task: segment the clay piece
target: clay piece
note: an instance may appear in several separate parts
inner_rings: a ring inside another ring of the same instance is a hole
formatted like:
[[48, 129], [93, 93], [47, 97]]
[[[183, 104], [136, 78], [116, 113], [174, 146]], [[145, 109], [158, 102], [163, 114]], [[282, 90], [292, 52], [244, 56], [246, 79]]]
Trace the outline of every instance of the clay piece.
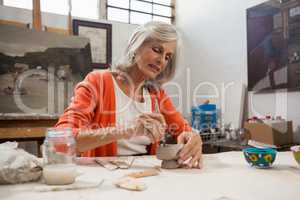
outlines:
[[157, 151], [156, 157], [161, 160], [162, 160], [162, 163], [161, 168], [168, 169], [175, 169], [180, 167], [180, 166], [177, 161], [179, 157], [179, 154], [182, 148], [183, 148], [183, 144], [162, 144], [164, 145], [160, 145]]
[[27, 152], [22, 149], [18, 148], [18, 143], [14, 142], [8, 142], [0, 144], [0, 184], [14, 184], [27, 182], [32, 181], [38, 181], [42, 174], [42, 164], [39, 159], [35, 156]]
[[159, 175], [160, 172], [156, 169], [147, 169], [149, 170], [145, 170], [143, 171], [130, 173], [124, 176], [135, 178], [139, 178], [151, 176], [155, 176]]
[[146, 184], [142, 182], [137, 180], [137, 179], [129, 177], [124, 177], [126, 178], [122, 178], [118, 180], [114, 183], [117, 187], [128, 190], [135, 191], [142, 191], [147, 189], [147, 188]]

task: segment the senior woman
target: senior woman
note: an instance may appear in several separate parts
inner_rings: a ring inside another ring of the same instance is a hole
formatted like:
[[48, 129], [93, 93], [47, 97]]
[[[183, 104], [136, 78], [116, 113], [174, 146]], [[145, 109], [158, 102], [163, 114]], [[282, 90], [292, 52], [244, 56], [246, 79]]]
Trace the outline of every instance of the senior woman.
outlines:
[[202, 143], [201, 138], [198, 133], [191, 128], [181, 115], [174, 107], [171, 100], [160, 86], [164, 83], [172, 78], [175, 72], [175, 66], [171, 63], [177, 48], [178, 33], [174, 26], [166, 23], [158, 22], [150, 22], [137, 28], [130, 38], [124, 53], [120, 60], [115, 67], [116, 71], [102, 70], [94, 71], [88, 74], [85, 79], [76, 86], [74, 97], [71, 103], [59, 120], [55, 127], [72, 127], [77, 143], [77, 149], [84, 156], [115, 156], [130, 155], [155, 154], [159, 142], [167, 132], [171, 133], [178, 143], [183, 143], [184, 146], [180, 154], [179, 163], [187, 163], [189, 167], [201, 167], [202, 155]]

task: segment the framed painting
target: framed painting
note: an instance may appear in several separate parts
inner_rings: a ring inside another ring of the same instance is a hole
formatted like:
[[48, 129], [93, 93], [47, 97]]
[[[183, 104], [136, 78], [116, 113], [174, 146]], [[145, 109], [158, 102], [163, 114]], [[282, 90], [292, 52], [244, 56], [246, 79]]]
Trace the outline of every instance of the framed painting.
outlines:
[[262, 92], [272, 92], [277, 89], [300, 90], [300, 8], [300, 2], [295, 0], [286, 0], [282, 1], [270, 0], [263, 3], [247, 9], [247, 35], [248, 57], [248, 87], [249, 91]]
[[96, 22], [86, 21], [74, 19], [73, 22], [73, 31], [74, 35], [78, 35], [84, 37], [89, 38], [90, 42], [92, 58], [92, 67], [95, 68], [102, 69], [109, 68], [111, 64], [112, 56], [112, 25], [110, 24]]

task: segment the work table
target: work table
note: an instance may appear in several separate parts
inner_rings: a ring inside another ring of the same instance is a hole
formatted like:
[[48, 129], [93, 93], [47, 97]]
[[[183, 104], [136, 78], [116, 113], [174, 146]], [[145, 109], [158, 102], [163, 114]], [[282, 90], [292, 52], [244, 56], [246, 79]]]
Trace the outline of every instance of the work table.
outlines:
[[148, 188], [144, 191], [130, 191], [118, 188], [113, 185], [114, 181], [128, 173], [148, 169], [160, 165], [160, 161], [152, 156], [146, 156], [136, 157], [135, 161], [130, 169], [122, 169], [110, 171], [96, 164], [90, 165], [79, 165], [78, 170], [84, 174], [77, 178], [77, 182], [84, 181], [98, 183], [105, 180], [99, 187], [79, 190], [39, 192], [35, 189], [44, 185], [41, 183], [30, 183], [14, 185], [5, 185], [0, 186], [0, 200], [55, 200], [67, 200], [65, 199], [80, 200], [107, 199], [112, 200], [126, 199], [137, 200], [169, 199], [174, 200], [192, 199], [211, 200], [296, 200], [300, 198], [300, 167], [295, 161], [291, 152], [279, 152], [272, 168], [268, 169], [259, 169], [249, 166], [244, 159], [242, 152], [225, 152], [227, 153], [210, 154], [204, 155], [204, 165], [202, 169], [188, 169], [162, 170], [158, 176], [147, 177], [138, 179], [146, 184]]

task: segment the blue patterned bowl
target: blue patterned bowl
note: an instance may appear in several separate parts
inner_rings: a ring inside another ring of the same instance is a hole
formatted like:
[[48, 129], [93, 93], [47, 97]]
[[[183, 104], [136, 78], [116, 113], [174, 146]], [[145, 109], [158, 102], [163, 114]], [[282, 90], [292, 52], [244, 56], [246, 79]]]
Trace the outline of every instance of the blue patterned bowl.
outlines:
[[251, 166], [254, 166], [258, 168], [267, 168], [271, 167], [271, 166], [274, 161], [276, 157], [277, 151], [271, 148], [256, 148], [252, 147], [248, 148], [242, 149], [246, 160]]

